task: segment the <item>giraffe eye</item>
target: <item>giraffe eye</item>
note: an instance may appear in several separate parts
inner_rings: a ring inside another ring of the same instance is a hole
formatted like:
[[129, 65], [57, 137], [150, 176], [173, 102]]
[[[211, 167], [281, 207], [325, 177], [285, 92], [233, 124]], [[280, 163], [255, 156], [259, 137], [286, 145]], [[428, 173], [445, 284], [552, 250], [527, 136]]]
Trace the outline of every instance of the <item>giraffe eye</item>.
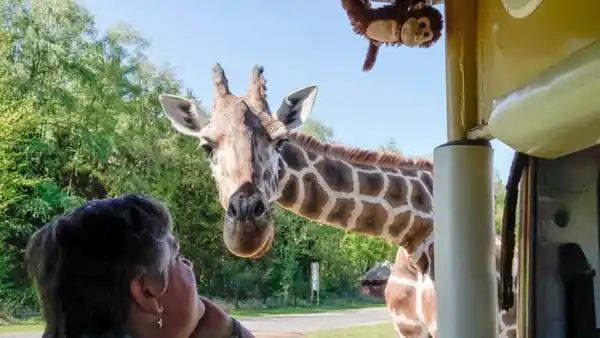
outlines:
[[280, 138], [275, 141], [274, 145], [277, 151], [280, 152], [283, 150], [283, 147], [285, 143], [286, 142], [289, 140], [286, 138]]
[[204, 152], [205, 152], [206, 156], [212, 156], [214, 150], [214, 146], [210, 144], [206, 143], [202, 144], [200, 146]]

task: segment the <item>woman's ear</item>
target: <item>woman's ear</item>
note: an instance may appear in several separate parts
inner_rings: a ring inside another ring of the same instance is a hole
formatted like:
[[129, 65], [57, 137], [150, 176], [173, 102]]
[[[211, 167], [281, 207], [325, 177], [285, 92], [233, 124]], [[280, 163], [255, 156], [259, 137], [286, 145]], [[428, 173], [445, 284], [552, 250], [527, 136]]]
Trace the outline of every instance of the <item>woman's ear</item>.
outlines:
[[145, 278], [141, 275], [136, 277], [131, 281], [130, 290], [133, 300], [141, 310], [145, 313], [159, 316], [162, 311], [162, 305], [159, 304], [158, 299], [164, 291], [164, 287], [157, 282], [152, 280], [151, 278]]

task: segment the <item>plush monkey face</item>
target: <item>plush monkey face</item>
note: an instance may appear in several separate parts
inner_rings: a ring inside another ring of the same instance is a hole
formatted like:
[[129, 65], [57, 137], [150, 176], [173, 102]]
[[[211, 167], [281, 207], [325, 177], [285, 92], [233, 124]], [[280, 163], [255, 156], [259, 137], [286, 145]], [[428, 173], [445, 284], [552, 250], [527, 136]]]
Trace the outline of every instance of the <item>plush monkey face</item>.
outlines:
[[378, 20], [373, 22], [367, 27], [366, 32], [366, 36], [371, 39], [376, 41], [392, 43], [399, 42], [401, 38], [400, 33], [401, 27], [396, 20]]
[[409, 18], [401, 27], [400, 36], [403, 44], [409, 47], [416, 47], [428, 42], [429, 42], [433, 39], [434, 35], [431, 28], [431, 23], [428, 17], [425, 16], [417, 18]]

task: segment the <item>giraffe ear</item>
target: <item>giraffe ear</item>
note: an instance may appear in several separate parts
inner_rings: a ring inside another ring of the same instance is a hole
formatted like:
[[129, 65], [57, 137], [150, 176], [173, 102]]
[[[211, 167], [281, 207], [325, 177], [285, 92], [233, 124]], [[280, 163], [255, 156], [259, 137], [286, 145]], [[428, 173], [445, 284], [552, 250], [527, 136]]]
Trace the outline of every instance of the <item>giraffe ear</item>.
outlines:
[[184, 134], [192, 136], [197, 136], [203, 128], [207, 125], [208, 121], [203, 110], [192, 101], [183, 97], [167, 94], [159, 94], [159, 100], [167, 117], [168, 117], [175, 129]]
[[312, 112], [318, 91], [318, 87], [316, 85], [312, 85], [293, 91], [284, 98], [282, 104], [276, 112], [275, 117], [285, 125], [288, 130], [294, 129], [302, 125], [308, 118]]

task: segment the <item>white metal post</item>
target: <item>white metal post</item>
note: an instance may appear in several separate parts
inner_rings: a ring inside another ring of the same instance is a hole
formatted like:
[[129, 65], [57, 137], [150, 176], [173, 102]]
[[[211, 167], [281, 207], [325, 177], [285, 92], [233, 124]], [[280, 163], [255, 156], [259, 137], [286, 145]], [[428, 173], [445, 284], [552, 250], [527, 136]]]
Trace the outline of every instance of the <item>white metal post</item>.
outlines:
[[493, 150], [489, 142], [485, 140], [465, 140], [449, 142], [436, 148], [434, 152], [434, 177], [435, 265], [438, 331], [438, 338], [492, 338], [498, 336], [496, 277], [495, 273], [494, 244]]

